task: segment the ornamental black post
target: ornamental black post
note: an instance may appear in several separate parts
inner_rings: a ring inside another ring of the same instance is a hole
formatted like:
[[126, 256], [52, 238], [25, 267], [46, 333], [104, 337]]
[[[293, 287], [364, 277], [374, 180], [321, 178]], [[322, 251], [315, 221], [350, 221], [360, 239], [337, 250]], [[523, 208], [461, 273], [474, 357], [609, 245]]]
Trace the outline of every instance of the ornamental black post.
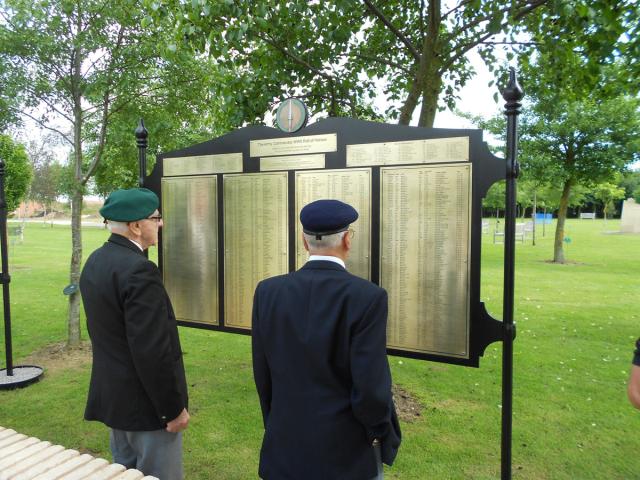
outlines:
[[2, 271], [0, 280], [3, 290], [3, 299], [5, 331], [6, 365], [7, 376], [13, 376], [12, 347], [10, 307], [9, 285], [10, 281], [10, 277], [8, 267], [7, 242], [7, 230], [6, 226], [7, 212], [4, 183], [5, 169], [5, 165], [4, 160], [0, 158], [0, 237], [1, 261]]
[[11, 319], [10, 310], [10, 295], [9, 288], [10, 278], [8, 264], [7, 231], [7, 208], [4, 185], [5, 169], [5, 164], [2, 158], [0, 158], [0, 251], [2, 272], [0, 274], [0, 283], [2, 283], [2, 289], [4, 313], [5, 339], [6, 369], [0, 369], [0, 389], [7, 389], [25, 386], [38, 380], [43, 372], [42, 368], [35, 366], [22, 366], [13, 368], [12, 353]]
[[511, 480], [512, 448], [512, 408], [513, 386], [513, 343], [515, 336], [515, 326], [513, 322], [514, 300], [515, 239], [516, 184], [516, 180], [519, 174], [519, 164], [517, 158], [517, 118], [520, 113], [521, 101], [524, 94], [516, 79], [516, 73], [514, 68], [510, 68], [510, 75], [509, 82], [502, 94], [506, 101], [505, 112], [507, 119], [506, 166], [505, 252], [504, 257], [503, 341], [503, 356], [502, 367], [503, 371], [502, 392], [502, 415], [501, 476], [502, 480]]
[[144, 187], [144, 184], [147, 170], [146, 159], [146, 151], [148, 143], [148, 132], [144, 125], [143, 119], [141, 118], [138, 126], [135, 131], [136, 140], [138, 148], [139, 170], [139, 187]]

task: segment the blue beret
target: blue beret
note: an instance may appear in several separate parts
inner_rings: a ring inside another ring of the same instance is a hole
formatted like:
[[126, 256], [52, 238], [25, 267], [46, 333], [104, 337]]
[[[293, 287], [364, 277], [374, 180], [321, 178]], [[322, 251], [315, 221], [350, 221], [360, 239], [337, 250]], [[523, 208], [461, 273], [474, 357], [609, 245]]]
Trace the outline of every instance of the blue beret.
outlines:
[[123, 222], [131, 222], [149, 217], [159, 206], [159, 199], [155, 193], [145, 188], [133, 188], [113, 191], [106, 200], [99, 212], [101, 216], [108, 220]]
[[320, 236], [332, 234], [347, 230], [349, 225], [358, 219], [358, 213], [352, 206], [337, 200], [325, 199], [312, 202], [303, 207], [300, 213], [300, 219], [304, 233]]

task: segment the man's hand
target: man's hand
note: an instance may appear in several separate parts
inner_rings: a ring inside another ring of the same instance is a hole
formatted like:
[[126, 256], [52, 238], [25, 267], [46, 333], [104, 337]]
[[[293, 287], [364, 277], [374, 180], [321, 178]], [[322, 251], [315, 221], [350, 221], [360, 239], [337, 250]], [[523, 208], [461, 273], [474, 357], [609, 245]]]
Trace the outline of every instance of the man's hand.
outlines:
[[183, 409], [179, 416], [167, 423], [166, 431], [173, 433], [177, 433], [187, 428], [190, 418], [190, 416], [186, 409]]

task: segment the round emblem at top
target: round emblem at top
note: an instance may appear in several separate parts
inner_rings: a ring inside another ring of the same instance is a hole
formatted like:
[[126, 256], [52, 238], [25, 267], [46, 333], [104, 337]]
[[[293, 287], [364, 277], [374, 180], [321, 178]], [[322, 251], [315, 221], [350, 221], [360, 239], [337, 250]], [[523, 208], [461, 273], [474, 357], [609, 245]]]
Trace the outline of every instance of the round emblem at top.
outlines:
[[291, 133], [299, 130], [306, 125], [308, 118], [308, 112], [304, 103], [297, 98], [290, 97], [281, 102], [276, 112], [276, 125], [282, 131]]

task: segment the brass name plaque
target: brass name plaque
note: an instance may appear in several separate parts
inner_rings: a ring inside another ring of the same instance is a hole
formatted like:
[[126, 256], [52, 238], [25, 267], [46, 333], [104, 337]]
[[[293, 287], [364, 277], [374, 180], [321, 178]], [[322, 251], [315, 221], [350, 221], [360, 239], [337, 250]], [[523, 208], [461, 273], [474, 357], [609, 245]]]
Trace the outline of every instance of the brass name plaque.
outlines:
[[254, 140], [250, 141], [250, 157], [294, 155], [329, 152], [333, 152], [337, 150], [337, 134], [325, 134], [323, 135], [316, 135]]
[[286, 170], [320, 169], [325, 167], [325, 154], [310, 154], [308, 155], [287, 156], [281, 157], [272, 157], [260, 158], [260, 171]]
[[163, 159], [163, 176], [177, 176], [242, 172], [243, 168], [242, 159], [242, 153], [229, 153], [227, 154], [218, 154], [182, 157], [167, 158]]
[[422, 164], [448, 162], [467, 162], [469, 158], [469, 137], [452, 137], [447, 138], [405, 141], [346, 145], [346, 162], [348, 167], [396, 165], [405, 164]]
[[163, 268], [164, 283], [178, 320], [218, 325], [218, 239], [217, 181], [216, 177], [195, 177], [163, 178], [161, 183], [163, 206], [164, 225], [162, 230]]
[[393, 168], [381, 168], [380, 285], [389, 293], [389, 311], [387, 333], [387, 347], [411, 351], [464, 358], [469, 358], [469, 307], [471, 164], [446, 165]]
[[261, 280], [288, 272], [288, 261], [287, 172], [233, 175], [223, 176], [224, 194], [224, 254], [225, 262], [224, 295], [225, 325], [250, 329], [251, 325], [251, 318], [253, 295], [256, 285]]
[[319, 199], [336, 199], [352, 205], [359, 212], [359, 218], [351, 227], [355, 232], [352, 242], [352, 250], [346, 264], [349, 272], [366, 279], [370, 279], [371, 219], [370, 203], [371, 187], [371, 169], [362, 169], [310, 171], [308, 172], [296, 172], [296, 268], [302, 267], [309, 257], [304, 247], [302, 240], [302, 229], [299, 219], [299, 213], [306, 204]]

